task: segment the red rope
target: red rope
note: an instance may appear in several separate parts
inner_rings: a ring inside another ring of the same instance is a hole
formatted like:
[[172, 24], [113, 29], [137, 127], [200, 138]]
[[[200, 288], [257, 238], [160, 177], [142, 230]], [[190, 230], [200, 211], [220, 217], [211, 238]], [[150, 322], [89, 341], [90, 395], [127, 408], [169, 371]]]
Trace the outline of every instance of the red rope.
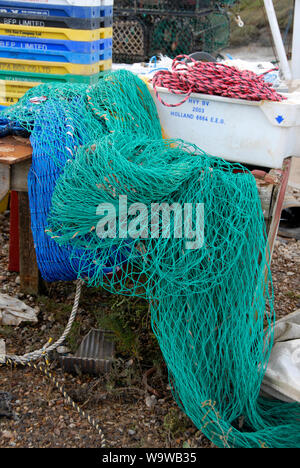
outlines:
[[[263, 76], [257, 75], [251, 71], [241, 71], [234, 67], [228, 66], [224, 64], [212, 62], [198, 62], [188, 56], [180, 55], [174, 59], [172, 66], [172, 71], [161, 70], [155, 74], [152, 81], [155, 92], [158, 99], [163, 105], [170, 107], [176, 107], [181, 105], [188, 100], [192, 93], [196, 93], [221, 96], [231, 98], [255, 101], [265, 100], [272, 101], [281, 101], [285, 98], [275, 91], [270, 83], [265, 82]], [[170, 93], [180, 95], [186, 95], [182, 101], [176, 104], [169, 104], [163, 101], [158, 92], [157, 87], [167, 88]], [[181, 61], [184, 58], [188, 58], [192, 63], [188, 64]]]

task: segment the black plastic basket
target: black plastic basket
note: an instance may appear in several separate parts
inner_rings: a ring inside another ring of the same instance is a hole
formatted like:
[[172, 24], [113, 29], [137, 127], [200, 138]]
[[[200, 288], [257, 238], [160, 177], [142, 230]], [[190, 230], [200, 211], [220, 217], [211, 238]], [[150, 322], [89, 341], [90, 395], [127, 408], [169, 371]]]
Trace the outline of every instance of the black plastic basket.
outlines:
[[195, 18], [193, 21], [194, 39], [195, 49], [211, 53], [222, 50], [229, 45], [230, 39], [230, 21], [229, 16], [225, 13], [215, 11], [202, 18]]
[[129, 63], [147, 61], [153, 56], [157, 56], [161, 54], [174, 58], [179, 55], [184, 54], [188, 55], [196, 51], [203, 51], [211, 53], [218, 51], [228, 46], [230, 34], [230, 22], [227, 14], [216, 9], [212, 9], [201, 15], [179, 15], [168, 13], [161, 13], [158, 15], [143, 13], [140, 12], [132, 15], [114, 15], [113, 61], [120, 63]]
[[178, 16], [168, 16], [157, 17], [153, 23], [151, 30], [149, 46], [149, 56], [152, 56], [162, 54], [172, 58], [182, 54], [191, 54], [195, 49], [193, 23], [190, 19], [182, 17], [183, 18], [178, 18]]
[[120, 12], [127, 13], [125, 12], [160, 14], [165, 13], [169, 13], [181, 15], [188, 15], [202, 13], [209, 8], [213, 8], [213, 0], [115, 0], [114, 9], [116, 13]]
[[113, 61], [116, 63], [129, 63], [140, 62], [148, 59], [149, 28], [144, 19], [136, 16], [132, 17], [128, 16], [120, 16], [114, 19], [113, 50]]

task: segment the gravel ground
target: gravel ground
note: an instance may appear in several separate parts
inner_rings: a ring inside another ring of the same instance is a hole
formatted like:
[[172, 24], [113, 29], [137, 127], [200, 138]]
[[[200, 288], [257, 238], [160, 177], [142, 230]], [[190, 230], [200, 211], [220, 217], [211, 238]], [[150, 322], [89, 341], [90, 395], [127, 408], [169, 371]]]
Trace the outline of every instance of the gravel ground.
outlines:
[[[108, 446], [118, 448], [169, 448], [196, 447], [209, 448], [214, 447], [182, 413], [174, 402], [167, 382], [166, 373], [157, 344], [150, 343], [148, 353], [146, 344], [142, 345], [147, 357], [142, 360], [128, 359], [125, 353], [109, 376], [100, 378], [83, 375], [72, 375], [64, 373], [56, 361], [52, 362], [53, 373], [58, 381], [64, 385], [69, 395], [89, 414], [98, 420], [105, 434]], [[0, 391], [12, 392], [13, 397], [12, 406], [14, 413], [13, 418], [0, 417], [0, 447], [33, 447], [37, 448], [56, 447], [98, 447], [100, 442], [97, 432], [70, 407], [54, 386], [37, 371], [27, 368], [17, 368], [1, 367]], [[22, 324], [18, 327], [0, 326], [0, 337], [5, 338], [8, 352], [21, 354], [40, 347], [51, 337], [55, 339], [59, 337], [64, 327], [73, 302], [75, 288], [73, 283], [58, 283], [51, 286], [47, 296], [37, 297], [24, 295], [20, 292], [18, 275], [7, 271], [9, 236], [9, 213], [0, 216], [0, 292], [19, 297], [24, 302], [39, 311], [39, 320], [37, 325]], [[290, 313], [300, 307], [300, 240], [277, 238], [272, 267], [275, 291], [275, 305], [278, 318]], [[85, 289], [80, 305], [79, 316], [68, 343], [69, 347], [74, 350], [80, 344], [80, 339], [91, 327], [95, 327], [95, 311], [102, 307], [107, 309], [114, 308], [120, 298], [113, 297], [102, 291]], [[147, 399], [143, 377], [144, 373], [155, 364], [157, 371], [148, 379], [148, 383], [158, 393]]]

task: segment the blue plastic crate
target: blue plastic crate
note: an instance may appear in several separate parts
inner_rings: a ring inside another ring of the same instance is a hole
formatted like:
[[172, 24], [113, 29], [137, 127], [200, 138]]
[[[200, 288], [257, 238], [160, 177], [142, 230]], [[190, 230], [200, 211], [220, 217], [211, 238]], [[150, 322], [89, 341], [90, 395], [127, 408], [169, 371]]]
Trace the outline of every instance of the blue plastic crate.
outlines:
[[35, 61], [40, 61], [59, 62], [79, 64], [92, 64], [104, 60], [112, 59], [112, 52], [111, 41], [108, 41], [109, 46], [106, 48], [101, 48], [101, 42], [107, 42], [107, 40], [101, 40], [96, 42], [93, 48], [96, 51], [89, 53], [74, 52], [67, 50], [46, 50], [42, 48], [38, 49], [21, 47], [27, 42], [19, 38], [20, 40], [15, 43], [19, 45], [19, 47], [14, 46], [13, 48], [1, 45], [8, 42], [0, 40], [0, 58], [17, 59]]
[[4, 14], [24, 15], [29, 17], [34, 16], [41, 16], [73, 18], [79, 18], [86, 19], [111, 16], [113, 15], [113, 5], [107, 6], [82, 6], [60, 5], [45, 3], [15, 2], [0, 0], [0, 12]]
[[34, 38], [30, 38], [18, 36], [0, 36], [0, 50], [5, 51], [14, 51], [18, 52], [21, 51], [25, 53], [29, 52], [46, 53], [53, 52], [57, 54], [67, 52], [77, 54], [97, 54], [104, 50], [112, 49], [112, 38], [102, 39], [95, 41], [75, 41], [54, 39]]
[[[114, 4], [114, 0], [42, 0], [41, 4], [42, 3], [45, 4], [45, 3], [53, 5], [68, 5], [88, 7], [89, 6], [110, 6]], [[35, 4], [35, 6], [38, 2], [38, 0], [11, 0], [11, 3], [15, 4], [18, 3], [30, 3], [31, 5]]]
[[44, 52], [24, 52], [24, 50], [17, 51], [16, 48], [13, 52], [11, 51], [5, 51], [0, 48], [0, 58], [17, 59], [23, 60], [38, 61], [57, 62], [77, 64], [91, 64], [96, 63], [103, 60], [107, 60], [112, 58], [112, 49], [104, 50], [100, 53], [96, 54], [82, 54], [67, 52], [62, 52], [58, 54], [54, 52], [49, 52], [45, 54]]
[[99, 61], [99, 55], [95, 54], [76, 54], [69, 52], [62, 52], [58, 54], [55, 52], [31, 52], [25, 51], [21, 49], [14, 49], [14, 51], [8, 50], [8, 51], [0, 47], [0, 58], [17, 59], [35, 61], [63, 62], [66, 63], [91, 64]]

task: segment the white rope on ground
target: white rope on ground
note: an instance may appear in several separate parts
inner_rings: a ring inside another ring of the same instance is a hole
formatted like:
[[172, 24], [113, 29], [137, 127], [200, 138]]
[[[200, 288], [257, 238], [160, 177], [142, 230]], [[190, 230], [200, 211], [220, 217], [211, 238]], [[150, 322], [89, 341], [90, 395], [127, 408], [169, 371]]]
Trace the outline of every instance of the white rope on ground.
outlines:
[[101, 442], [101, 448], [106, 448], [106, 443], [103, 431], [99, 425], [91, 416], [87, 414], [71, 399], [62, 385], [60, 385], [45, 365], [41, 364], [42, 365], [31, 364], [31, 363], [47, 356], [48, 353], [56, 349], [64, 342], [70, 331], [78, 312], [79, 303], [83, 282], [82, 280], [77, 280], [75, 297], [73, 307], [66, 327], [62, 335], [56, 342], [51, 345], [51, 339], [40, 349], [22, 356], [14, 355], [5, 355], [5, 364], [9, 365], [13, 364], [27, 366], [40, 371], [49, 378], [56, 387], [63, 395], [68, 403], [84, 418], [86, 418], [91, 425], [93, 427], [98, 431]]
[[74, 302], [73, 306], [72, 311], [69, 318], [68, 323], [62, 335], [56, 342], [51, 345], [51, 339], [40, 349], [26, 354], [22, 356], [14, 355], [6, 355], [6, 358], [13, 362], [17, 364], [25, 364], [29, 362], [35, 361], [43, 357], [50, 352], [56, 349], [63, 343], [70, 332], [72, 326], [76, 317], [78, 310], [79, 303], [83, 281], [78, 279], [76, 286], [76, 290]]

